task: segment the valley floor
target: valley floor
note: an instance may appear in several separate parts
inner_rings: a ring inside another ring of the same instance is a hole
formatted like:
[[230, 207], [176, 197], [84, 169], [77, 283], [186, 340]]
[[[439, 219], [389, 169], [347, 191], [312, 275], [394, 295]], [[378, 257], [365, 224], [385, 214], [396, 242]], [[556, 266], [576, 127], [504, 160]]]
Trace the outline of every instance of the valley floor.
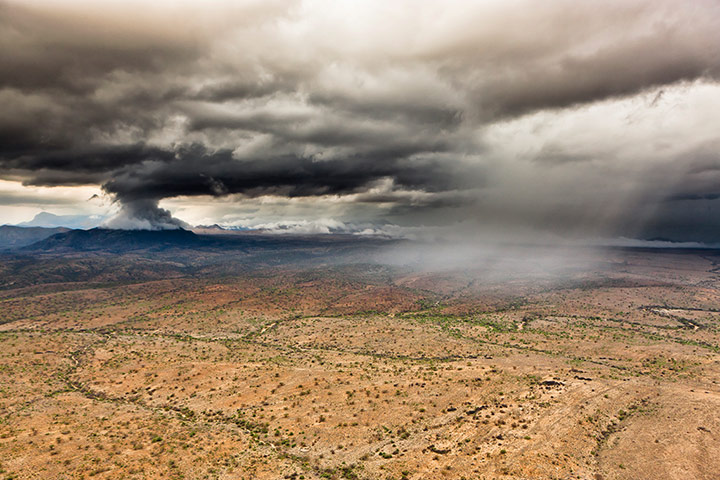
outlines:
[[234, 276], [172, 278], [136, 283], [59, 283], [0, 290], [0, 478], [312, 479], [717, 479], [720, 466], [720, 283], [713, 257], [699, 253], [625, 251], [589, 271], [574, 271], [560, 282], [557, 277], [509, 278], [501, 282], [484, 279], [482, 271], [423, 272], [366, 265], [298, 269], [274, 267]]

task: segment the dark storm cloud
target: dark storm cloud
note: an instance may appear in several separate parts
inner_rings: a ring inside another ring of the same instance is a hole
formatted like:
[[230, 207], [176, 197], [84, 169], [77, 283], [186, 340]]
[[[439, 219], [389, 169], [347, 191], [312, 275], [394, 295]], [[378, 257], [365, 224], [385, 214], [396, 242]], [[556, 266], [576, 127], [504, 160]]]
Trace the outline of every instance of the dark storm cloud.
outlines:
[[[84, 3], [79, 0], [61, 5], [54, 2], [0, 2], [0, 143], [0, 176], [37, 186], [99, 184], [122, 204], [126, 221], [138, 217], [150, 224], [177, 225], [168, 212], [158, 208], [158, 200], [177, 197], [212, 196], [346, 197], [363, 204], [390, 205], [390, 213], [420, 219], [434, 208], [440, 216], [455, 208], [457, 218], [475, 214], [501, 222], [542, 223], [555, 230], [576, 222], [582, 211], [631, 189], [625, 179], [662, 157], [662, 171], [674, 176], [663, 195], [650, 195], [659, 204], [668, 198], [682, 199], [715, 191], [693, 179], [690, 169], [672, 170], [682, 155], [656, 138], [641, 151], [607, 136], [601, 120], [584, 128], [595, 136], [583, 145], [572, 144], [572, 133], [543, 138], [542, 127], [532, 132], [537, 138], [511, 154], [488, 144], [487, 130], [541, 112], [564, 112], [648, 93], [647, 108], [660, 109], [673, 98], [671, 89], [696, 82], [715, 84], [720, 76], [720, 5], [713, 1], [506, 2], [402, 2], [389, 6], [371, 2], [245, 2], [145, 5], [129, 3]], [[634, 198], [625, 210], [635, 211], [643, 200]], [[713, 142], [699, 136], [688, 143]], [[600, 181], [586, 185], [593, 174]]]
[[706, 43], [702, 41], [695, 43], [685, 38], [677, 38], [680, 32], [660, 30], [644, 38], [589, 54], [564, 57], [548, 64], [543, 62], [531, 63], [520, 78], [510, 80], [502, 78], [489, 82], [478, 95], [487, 108], [499, 114], [512, 116], [539, 109], [566, 107], [618, 96], [628, 95], [654, 87], [704, 77], [715, 79], [720, 78], [720, 54], [711, 42], [720, 40], [717, 36]]
[[406, 159], [402, 152], [375, 152], [371, 159], [358, 156], [325, 161], [291, 156], [239, 161], [234, 159], [230, 151], [209, 152], [201, 145], [192, 145], [175, 153], [172, 161], [151, 161], [119, 170], [103, 187], [107, 192], [115, 195], [122, 201], [138, 199], [154, 199], [180, 196], [209, 195], [219, 196], [235, 193], [239, 193], [252, 197], [276, 193], [290, 197], [351, 194], [362, 192], [379, 180], [387, 178], [392, 179], [395, 185], [410, 190], [443, 191], [464, 185], [469, 172], [455, 170], [437, 162]]
[[95, 181], [120, 168], [150, 160], [159, 161], [170, 161], [175, 157], [175, 153], [140, 144], [132, 145], [107, 145], [73, 149], [72, 148], [52, 150], [23, 151], [24, 155], [9, 158], [3, 163], [8, 170], [20, 172], [25, 171], [29, 173], [29, 182], [34, 185], [53, 186], [65, 184], [67, 178], [77, 178], [78, 182], [71, 182], [80, 184], [84, 175]]
[[143, 73], [163, 71], [170, 66], [186, 62], [200, 54], [203, 42], [179, 29], [170, 28], [127, 12], [114, 18], [112, 7], [105, 16], [96, 11], [83, 11], [82, 6], [62, 8], [56, 4], [47, 6], [2, 2], [0, 6], [0, 40], [3, 45], [3, 53], [0, 57], [0, 86], [28, 91], [46, 90], [58, 94], [85, 94], [93, 92], [113, 72]]

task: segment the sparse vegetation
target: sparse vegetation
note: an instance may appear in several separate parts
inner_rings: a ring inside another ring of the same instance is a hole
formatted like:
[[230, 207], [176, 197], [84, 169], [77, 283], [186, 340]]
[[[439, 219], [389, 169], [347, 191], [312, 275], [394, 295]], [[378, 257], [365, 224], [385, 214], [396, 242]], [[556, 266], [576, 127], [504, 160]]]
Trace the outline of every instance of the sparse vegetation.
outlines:
[[[500, 289], [466, 280], [482, 272], [421, 273], [362, 265], [332, 267], [324, 273], [311, 268], [264, 268], [233, 275], [210, 274], [131, 283], [54, 283], [3, 290], [0, 300], [0, 467], [4, 478], [180, 478], [296, 479], [595, 478], [663, 478], [664, 463], [717, 466], [718, 402], [718, 298], [711, 264], [689, 254], [673, 261], [690, 263], [681, 277], [660, 278], [651, 258], [636, 252], [634, 279], [644, 274], [648, 281], [602, 280], [609, 272], [586, 272], [576, 281], [516, 282]], [[667, 447], [683, 441], [695, 456], [681, 457]], [[657, 459], [651, 466], [642, 458]]]

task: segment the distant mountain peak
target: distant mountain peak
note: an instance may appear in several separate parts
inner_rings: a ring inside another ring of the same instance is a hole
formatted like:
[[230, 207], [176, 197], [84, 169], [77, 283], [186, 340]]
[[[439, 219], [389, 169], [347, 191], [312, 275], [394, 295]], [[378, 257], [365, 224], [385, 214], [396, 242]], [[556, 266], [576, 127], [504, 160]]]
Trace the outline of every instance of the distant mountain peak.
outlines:
[[43, 211], [35, 215], [33, 219], [27, 222], [22, 222], [16, 226], [33, 227], [54, 228], [61, 227], [73, 229], [89, 229], [97, 227], [106, 219], [99, 215], [58, 215], [48, 212]]

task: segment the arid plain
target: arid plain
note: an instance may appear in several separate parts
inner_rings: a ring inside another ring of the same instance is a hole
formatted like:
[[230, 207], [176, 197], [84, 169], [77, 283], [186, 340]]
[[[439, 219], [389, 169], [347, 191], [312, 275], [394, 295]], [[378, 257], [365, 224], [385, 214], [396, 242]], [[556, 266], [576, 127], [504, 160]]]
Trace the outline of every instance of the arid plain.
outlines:
[[250, 269], [225, 265], [187, 271], [177, 270], [173, 255], [111, 257], [66, 255], [25, 262], [22, 257], [8, 258], [0, 268], [4, 284], [0, 296], [0, 469], [2, 478], [109, 479], [533, 479], [717, 479], [720, 466], [720, 279], [715, 251], [617, 249], [604, 252], [602, 262], [553, 274], [489, 276], [480, 268], [426, 270], [366, 263], [332, 264], [267, 264]]

